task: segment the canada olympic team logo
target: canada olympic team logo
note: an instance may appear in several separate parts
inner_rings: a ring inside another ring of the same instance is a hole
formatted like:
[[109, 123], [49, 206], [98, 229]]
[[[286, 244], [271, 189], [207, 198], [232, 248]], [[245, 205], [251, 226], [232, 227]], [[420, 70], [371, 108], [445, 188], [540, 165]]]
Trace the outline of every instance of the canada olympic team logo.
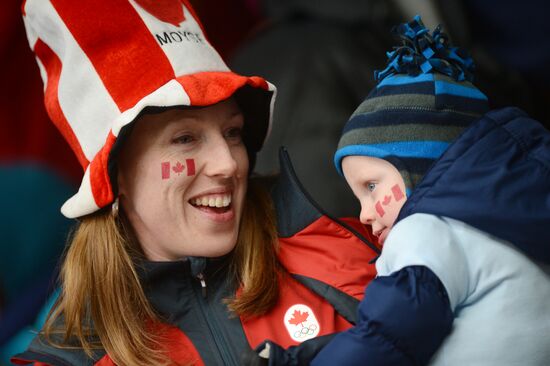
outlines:
[[301, 342], [316, 337], [320, 331], [320, 326], [311, 308], [303, 304], [295, 304], [286, 311], [284, 318], [284, 324], [292, 339], [297, 342]]

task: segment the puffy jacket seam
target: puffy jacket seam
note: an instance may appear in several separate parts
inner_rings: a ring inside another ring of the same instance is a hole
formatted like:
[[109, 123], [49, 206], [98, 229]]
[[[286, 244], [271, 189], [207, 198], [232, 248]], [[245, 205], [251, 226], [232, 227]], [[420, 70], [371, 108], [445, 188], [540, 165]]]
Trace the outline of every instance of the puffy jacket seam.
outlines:
[[[408, 209], [409, 211], [414, 210], [414, 209], [418, 202], [422, 200], [422, 198], [432, 189], [424, 189], [422, 193], [418, 195], [418, 193], [414, 195], [414, 198], [410, 205]], [[434, 180], [434, 186], [438, 184], [448, 171], [452, 169], [456, 163], [458, 159], [456, 158], [452, 160], [452, 162], [445, 171], [441, 173], [435, 182]], [[476, 145], [474, 144], [470, 144], [467, 149], [463, 151], [461, 155], [465, 154], [468, 151]], [[492, 121], [494, 126], [494, 120], [491, 119], [491, 120]]]
[[527, 160], [535, 161], [538, 163], [548, 172], [550, 171], [550, 166], [548, 162], [544, 161], [544, 159], [540, 159], [531, 149], [529, 149], [524, 140], [517, 134], [505, 127], [507, 124], [517, 119], [517, 118], [510, 119], [506, 123], [502, 125], [498, 125], [497, 121], [496, 121], [491, 117], [486, 117], [489, 119], [496, 125], [503, 130], [507, 132], [507, 133], [516, 143], [521, 149], [525, 155]]
[[[373, 330], [373, 335], [377, 337], [383, 341], [384, 343], [389, 345], [390, 347], [398, 352], [408, 359], [411, 365], [415, 365], [414, 358], [395, 344], [396, 343], [392, 341], [393, 339], [394, 338], [388, 335], [384, 332], [382, 327], [378, 327], [378, 329], [377, 330]], [[367, 323], [370, 328], [371, 321], [370, 319], [367, 319]]]

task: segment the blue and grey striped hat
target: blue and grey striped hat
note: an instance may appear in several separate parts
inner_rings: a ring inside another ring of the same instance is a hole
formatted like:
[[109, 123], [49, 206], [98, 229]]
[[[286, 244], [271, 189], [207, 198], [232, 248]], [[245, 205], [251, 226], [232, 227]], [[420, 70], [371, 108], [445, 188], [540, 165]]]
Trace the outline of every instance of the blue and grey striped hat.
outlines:
[[389, 61], [386, 69], [375, 73], [375, 77], [379, 83], [359, 106], [345, 125], [334, 159], [338, 172], [343, 175], [341, 164], [344, 157], [352, 155], [370, 156], [384, 159], [395, 165], [403, 177], [409, 195], [411, 191], [422, 178], [433, 163], [463, 131], [489, 109], [486, 96], [472, 84], [474, 66], [472, 59], [459, 49], [448, 45], [448, 41], [440, 26], [431, 35], [418, 16], [411, 22], [401, 25], [394, 30], [404, 43], [388, 54]]

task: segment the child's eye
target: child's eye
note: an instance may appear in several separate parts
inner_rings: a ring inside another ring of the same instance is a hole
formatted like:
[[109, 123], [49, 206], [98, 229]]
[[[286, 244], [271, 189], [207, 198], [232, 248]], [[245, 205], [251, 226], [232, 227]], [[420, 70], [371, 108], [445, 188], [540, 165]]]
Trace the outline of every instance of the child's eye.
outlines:
[[241, 142], [242, 140], [242, 128], [236, 127], [235, 127], [227, 130], [225, 135], [227, 139], [237, 142]]
[[373, 192], [374, 191], [376, 187], [376, 183], [370, 182], [368, 182], [367, 185], [367, 189], [371, 192]]

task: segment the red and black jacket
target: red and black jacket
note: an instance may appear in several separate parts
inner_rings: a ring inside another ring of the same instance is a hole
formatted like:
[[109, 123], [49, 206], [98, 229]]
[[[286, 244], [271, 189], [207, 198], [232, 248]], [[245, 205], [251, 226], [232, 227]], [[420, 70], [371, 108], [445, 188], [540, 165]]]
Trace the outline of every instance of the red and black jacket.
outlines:
[[[158, 325], [168, 336], [166, 346], [172, 359], [180, 364], [213, 365], [240, 365], [242, 354], [268, 339], [285, 348], [299, 344], [311, 338], [316, 339], [307, 342], [307, 352], [316, 353], [326, 342], [322, 336], [348, 329], [355, 323], [356, 309], [366, 286], [375, 276], [374, 260], [380, 253], [372, 233], [356, 220], [337, 220], [326, 215], [307, 194], [297, 179], [287, 154], [281, 150], [281, 174], [271, 191], [276, 209], [280, 244], [279, 260], [289, 274], [282, 277], [278, 302], [268, 313], [260, 317], [246, 319], [232, 316], [222, 299], [234, 296], [239, 286], [226, 277], [225, 262], [223, 258], [201, 261], [147, 262], [140, 266], [141, 281], [149, 301], [164, 321]], [[58, 366], [73, 365], [115, 365], [104, 350], [97, 350], [91, 359], [81, 349], [61, 349], [53, 347], [37, 336], [27, 350], [11, 359], [16, 364], [28, 364]], [[203, 275], [204, 283], [197, 277], [198, 272]]]

